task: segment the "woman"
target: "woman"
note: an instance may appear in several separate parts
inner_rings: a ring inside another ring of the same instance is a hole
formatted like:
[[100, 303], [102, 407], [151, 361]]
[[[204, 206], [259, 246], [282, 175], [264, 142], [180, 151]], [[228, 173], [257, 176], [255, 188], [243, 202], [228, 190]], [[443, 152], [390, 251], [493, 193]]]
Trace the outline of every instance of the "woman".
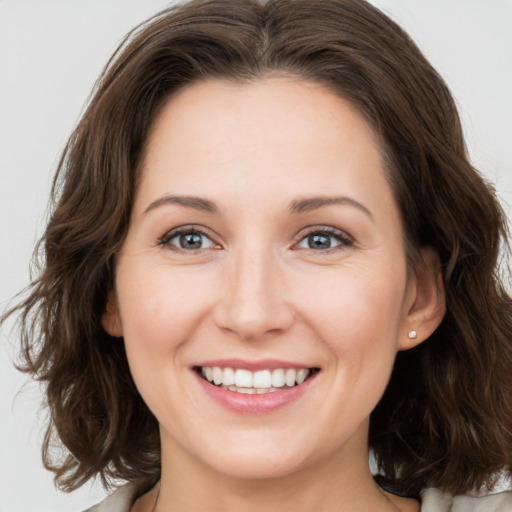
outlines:
[[[380, 511], [501, 510], [512, 507], [510, 492], [471, 498], [491, 491], [500, 472], [507, 474], [511, 464], [512, 426], [510, 363], [512, 359], [512, 306], [496, 264], [506, 237], [505, 219], [493, 193], [468, 162], [457, 112], [447, 88], [408, 37], [390, 20], [366, 2], [339, 0], [279, 0], [267, 2], [216, 0], [192, 2], [164, 12], [130, 35], [104, 71], [94, 95], [61, 160], [54, 188], [55, 207], [44, 237], [45, 267], [21, 309], [26, 370], [46, 383], [51, 419], [44, 448], [46, 462], [63, 488], [71, 491], [97, 475], [107, 484], [118, 478], [130, 482], [94, 510], [168, 511], [173, 510], [376, 510]], [[50, 447], [55, 434], [69, 451], [66, 460], [53, 460]], [[368, 450], [374, 453], [380, 476], [371, 477]]]

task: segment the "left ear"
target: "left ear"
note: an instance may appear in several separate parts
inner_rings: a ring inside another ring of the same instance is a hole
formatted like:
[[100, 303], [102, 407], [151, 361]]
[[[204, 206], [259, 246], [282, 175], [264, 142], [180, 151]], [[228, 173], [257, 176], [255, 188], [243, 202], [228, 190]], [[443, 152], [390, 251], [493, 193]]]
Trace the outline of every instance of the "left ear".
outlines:
[[123, 337], [123, 330], [117, 302], [114, 290], [112, 290], [108, 293], [106, 307], [101, 319], [101, 323], [103, 328], [110, 336], [115, 337]]
[[398, 350], [407, 350], [419, 344], [430, 336], [440, 324], [446, 311], [445, 293], [439, 258], [436, 252], [430, 248], [420, 249], [420, 262], [410, 274], [403, 319], [398, 342]]

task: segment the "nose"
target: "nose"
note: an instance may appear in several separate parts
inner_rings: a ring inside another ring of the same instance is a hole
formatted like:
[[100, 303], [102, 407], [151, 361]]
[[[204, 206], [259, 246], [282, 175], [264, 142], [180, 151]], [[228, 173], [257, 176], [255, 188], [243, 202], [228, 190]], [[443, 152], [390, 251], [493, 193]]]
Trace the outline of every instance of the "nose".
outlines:
[[257, 251], [241, 251], [224, 267], [222, 295], [215, 308], [215, 321], [220, 328], [235, 334], [242, 340], [253, 341], [262, 340], [286, 331], [292, 325], [294, 318], [294, 311], [287, 297], [287, 289], [284, 281], [283, 270], [278, 263], [277, 258], [271, 251], [266, 251], [261, 249]]

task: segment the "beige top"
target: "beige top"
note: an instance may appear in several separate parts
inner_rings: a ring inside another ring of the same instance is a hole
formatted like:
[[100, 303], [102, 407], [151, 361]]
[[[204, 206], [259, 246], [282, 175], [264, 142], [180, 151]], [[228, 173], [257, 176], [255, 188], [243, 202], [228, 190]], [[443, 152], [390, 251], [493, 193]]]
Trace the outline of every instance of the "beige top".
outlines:
[[[422, 494], [422, 499], [421, 512], [512, 512], [512, 490], [505, 491], [478, 497], [466, 495], [454, 497], [437, 489], [432, 488], [425, 490]], [[140, 494], [141, 485], [140, 482], [132, 482], [121, 487], [99, 504], [84, 512], [129, 512], [131, 507]]]

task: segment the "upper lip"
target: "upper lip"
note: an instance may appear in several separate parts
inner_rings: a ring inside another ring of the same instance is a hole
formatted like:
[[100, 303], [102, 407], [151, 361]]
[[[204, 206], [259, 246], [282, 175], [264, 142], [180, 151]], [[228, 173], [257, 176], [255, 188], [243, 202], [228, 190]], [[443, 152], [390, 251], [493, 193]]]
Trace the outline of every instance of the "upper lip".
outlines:
[[203, 361], [193, 365], [193, 367], [222, 367], [224, 368], [228, 367], [236, 369], [245, 369], [251, 371], [279, 369], [288, 369], [317, 368], [316, 366], [309, 364], [305, 364], [291, 361], [272, 359], [265, 359], [252, 361], [248, 360], [233, 358], [228, 359], [220, 359]]

